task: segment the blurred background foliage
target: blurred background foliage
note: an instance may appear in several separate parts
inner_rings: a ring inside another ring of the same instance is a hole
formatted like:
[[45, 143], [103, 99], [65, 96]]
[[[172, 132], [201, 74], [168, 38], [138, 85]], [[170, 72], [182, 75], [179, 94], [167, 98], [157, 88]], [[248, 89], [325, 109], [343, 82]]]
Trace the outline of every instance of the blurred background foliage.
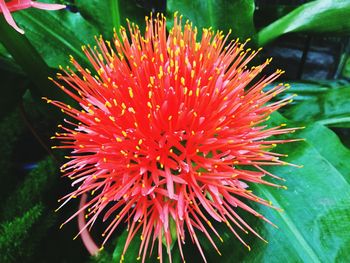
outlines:
[[[144, 16], [154, 12], [165, 12], [170, 26], [173, 12], [177, 11], [199, 28], [208, 27], [226, 32], [232, 28], [232, 38], [251, 39], [249, 43], [250, 48], [264, 47], [258, 60], [274, 57], [270, 70], [282, 67], [286, 72], [280, 81], [291, 83], [288, 93], [297, 94], [293, 103], [271, 118], [271, 124], [286, 124], [308, 127], [296, 135], [307, 141], [279, 147], [279, 151], [290, 154], [287, 161], [304, 165], [303, 169], [288, 167], [275, 167], [270, 170], [287, 178], [288, 191], [266, 187], [254, 186], [254, 190], [285, 211], [281, 213], [260, 206], [254, 207], [275, 223], [280, 229], [273, 228], [239, 211], [270, 244], [265, 244], [252, 235], [245, 237], [253, 249], [249, 253], [224, 226], [217, 226], [225, 240], [220, 246], [223, 256], [218, 256], [204, 238], [203, 244], [208, 262], [350, 262], [350, 132], [350, 0], [317, 0], [313, 1], [291, 0], [157, 0], [88, 0], [48, 1], [67, 4], [67, 10], [51, 12], [30, 9], [14, 13], [15, 21], [27, 32], [23, 36], [15, 32], [0, 16], [0, 74], [1, 78], [0, 115], [0, 182], [0, 262], [119, 262], [126, 233], [122, 227], [116, 233], [114, 239], [98, 257], [90, 257], [79, 239], [73, 242], [72, 237], [78, 232], [77, 224], [71, 223], [59, 231], [59, 225], [77, 208], [77, 203], [69, 205], [59, 213], [53, 212], [57, 205], [57, 199], [69, 191], [70, 187], [68, 180], [60, 179], [59, 166], [63, 161], [63, 156], [50, 150], [50, 138], [62, 117], [55, 108], [47, 106], [42, 100], [42, 96], [64, 100], [68, 99], [46, 78], [57, 73], [59, 65], [66, 66], [68, 62], [68, 55], [72, 55], [84, 65], [88, 64], [81, 50], [81, 44], [93, 44], [95, 35], [102, 34], [107, 40], [112, 37], [112, 29], [126, 24], [126, 18], [143, 26]], [[185, 248], [186, 257], [192, 262], [201, 261], [198, 252], [188, 239]], [[135, 239], [126, 256], [126, 262], [136, 262], [138, 243]], [[180, 262], [179, 252], [174, 246], [174, 262]], [[92, 234], [100, 242], [98, 225]]]

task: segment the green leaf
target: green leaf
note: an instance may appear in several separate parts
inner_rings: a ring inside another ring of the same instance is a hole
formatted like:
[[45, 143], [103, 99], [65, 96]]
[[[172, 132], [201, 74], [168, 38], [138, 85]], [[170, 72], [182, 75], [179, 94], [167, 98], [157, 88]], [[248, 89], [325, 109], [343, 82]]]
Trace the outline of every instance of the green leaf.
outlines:
[[215, 30], [224, 30], [225, 34], [231, 28], [233, 37], [238, 37], [244, 40], [253, 36], [255, 32], [255, 29], [253, 21], [253, 16], [255, 5], [253, 0], [239, 0], [229, 1], [221, 0], [217, 1], [209, 0], [211, 1], [189, 0], [167, 0], [167, 10], [169, 14], [169, 18], [172, 19], [172, 13], [177, 11], [184, 16], [184, 20], [189, 19], [199, 30], [199, 34], [201, 33], [201, 29], [211, 27]]
[[79, 62], [87, 64], [87, 59], [81, 50], [81, 45], [90, 43], [94, 43], [94, 35], [96, 35], [98, 31], [78, 13], [72, 13], [65, 10], [55, 11], [46, 11], [34, 9], [27, 9], [13, 14], [16, 21], [25, 31], [25, 35], [50, 67], [58, 67], [58, 65], [67, 65], [69, 60], [69, 55], [74, 56]]
[[[262, 221], [258, 222], [244, 212], [240, 213], [244, 219], [248, 221], [258, 233], [270, 243], [266, 244], [251, 234], [246, 235], [240, 231], [241, 236], [252, 248], [251, 253], [238, 242], [230, 231], [221, 226], [219, 232], [224, 238], [224, 244], [218, 243], [223, 256], [219, 256], [210, 249], [210, 245], [205, 239], [201, 240], [205, 245], [208, 262], [232, 262], [232, 257], [238, 262], [344, 262], [350, 261], [350, 256], [347, 250], [350, 240], [350, 235], [348, 231], [350, 219], [350, 187], [349, 183], [350, 171], [350, 151], [342, 146], [334, 133], [322, 125], [311, 125], [302, 132], [292, 136], [307, 138], [306, 142], [300, 142], [282, 145], [275, 150], [282, 153], [289, 154], [287, 161], [295, 164], [304, 165], [303, 169], [289, 166], [274, 167], [269, 170], [273, 173], [288, 179], [284, 184], [288, 186], [288, 190], [279, 189], [262, 185], [251, 185], [252, 190], [261, 197], [271, 201], [276, 206], [284, 210], [280, 213], [272, 209], [259, 205], [252, 204], [252, 207], [277, 225], [279, 230]], [[282, 117], [277, 116], [274, 120], [285, 121]]]
[[91, 263], [108, 263], [112, 262], [112, 257], [109, 253], [105, 251], [101, 251], [97, 256], [92, 256], [88, 262]]
[[100, 34], [102, 34], [105, 38], [110, 39], [113, 37], [113, 28], [119, 29], [120, 25], [120, 18], [119, 5], [118, 0], [77, 0], [75, 2], [79, 10], [83, 17], [87, 19], [96, 26]]
[[[43, 89], [42, 85], [46, 85], [48, 83], [47, 76], [49, 76], [49, 69], [45, 63], [41, 58], [37, 51], [31, 44], [26, 37], [21, 35], [12, 29], [6, 22], [3, 17], [0, 17], [0, 40], [5, 47], [16, 61], [28, 75], [36, 85], [37, 91], [39, 92]], [[35, 61], [35, 65], [33, 65], [33, 61]], [[43, 80], [43, 75], [46, 77]]]
[[292, 120], [297, 121], [304, 122], [304, 123], [317, 121], [323, 124], [330, 125], [336, 127], [350, 127], [350, 87], [342, 87], [344, 88], [330, 89], [325, 93], [319, 96], [316, 96], [311, 99], [301, 103], [295, 105], [285, 112], [286, 117]]
[[[43, 102], [42, 97], [49, 97], [65, 101], [64, 93], [51, 81], [47, 78], [53, 75], [56, 70], [52, 70], [46, 63], [41, 55], [38, 51], [39, 48], [43, 52], [42, 48], [46, 46], [47, 39], [46, 41], [39, 44], [34, 47], [32, 42], [26, 37], [31, 34], [22, 35], [17, 32], [7, 24], [3, 17], [0, 16], [0, 41], [5, 47], [14, 59], [26, 74], [28, 78], [33, 82], [29, 86], [31, 93], [36, 100], [38, 105], [42, 108], [42, 111], [52, 115], [58, 116], [57, 111], [52, 111], [52, 107], [47, 107], [46, 103]], [[54, 52], [46, 54], [50, 57], [50, 54], [54, 57]], [[56, 45], [51, 48], [55, 49]], [[11, 92], [17, 92], [16, 90]]]
[[[310, 144], [330, 163], [343, 175], [345, 180], [350, 184], [350, 171], [349, 166], [350, 154], [350, 150], [345, 147], [341, 142], [335, 133], [331, 130], [326, 128], [322, 125], [314, 125], [299, 134], [300, 137], [305, 138], [308, 143]], [[317, 136], [314, 135], [317, 134]]]
[[[124, 258], [125, 262], [136, 262], [138, 257], [139, 248], [140, 248], [141, 241], [140, 237], [141, 233], [139, 230], [139, 234], [136, 234], [135, 236], [130, 243], [130, 244], [124, 256], [123, 254], [124, 246], [127, 239], [127, 237], [129, 233], [128, 231], [123, 231], [121, 235], [117, 238], [114, 244], [116, 244], [115, 248], [113, 252], [112, 259], [113, 262], [118, 262], [123, 261], [122, 258]], [[145, 262], [157, 262], [156, 255], [157, 248], [154, 248], [153, 252], [151, 257], [149, 257], [149, 250], [145, 258]], [[166, 263], [167, 261], [167, 255], [164, 246], [163, 247], [163, 257], [165, 260]], [[157, 245], [158, 239], [155, 244]]]
[[28, 39], [24, 36], [13, 30], [6, 22], [3, 17], [0, 17], [0, 41], [6, 48], [10, 53], [15, 60], [21, 67], [28, 77], [35, 85], [30, 85], [31, 90], [40, 100], [41, 96], [46, 96], [51, 94], [54, 97], [58, 98], [62, 95], [58, 88], [51, 88], [54, 86], [52, 82], [48, 80], [48, 76], [52, 75], [52, 71], [47, 65], [38, 52], [32, 45]]
[[123, 261], [122, 257], [126, 259], [128, 260], [126, 261], [135, 261], [137, 257], [140, 244], [141, 244], [140, 240], [137, 235], [135, 237], [130, 244], [130, 245], [125, 255], [123, 255], [124, 246], [128, 236], [128, 231], [124, 231], [117, 239], [116, 243], [117, 245], [113, 253], [112, 257], [114, 262]]
[[138, 4], [139, 0], [119, 0], [120, 11], [121, 21], [121, 25], [126, 26], [126, 19], [128, 19], [132, 22], [137, 23], [141, 30], [145, 28], [145, 17], [148, 16], [149, 18], [151, 10], [144, 8]]
[[318, 0], [304, 4], [278, 20], [264, 28], [258, 33], [258, 42], [259, 46], [264, 46], [275, 39], [284, 34], [292, 32], [308, 32], [334, 35], [339, 34], [349, 35], [350, 31], [349, 14], [350, 16], [350, 2], [342, 0]]
[[3, 45], [0, 42], [0, 70], [4, 70], [19, 74], [23, 74], [23, 72], [19, 66], [16, 63], [12, 57]]

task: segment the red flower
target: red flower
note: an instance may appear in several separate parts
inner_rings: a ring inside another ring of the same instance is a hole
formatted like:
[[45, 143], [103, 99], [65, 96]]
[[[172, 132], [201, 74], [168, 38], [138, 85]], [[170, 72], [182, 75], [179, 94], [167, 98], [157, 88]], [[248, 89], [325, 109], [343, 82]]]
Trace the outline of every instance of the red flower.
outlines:
[[110, 224], [105, 228], [103, 246], [117, 227], [124, 222], [128, 223], [128, 236], [123, 253], [137, 233], [141, 234], [140, 258], [144, 261], [147, 251], [158, 240], [158, 256], [162, 262], [162, 241], [166, 244], [168, 254], [171, 260], [170, 247], [176, 241], [183, 258], [182, 247], [187, 232], [205, 259], [196, 231], [203, 232], [218, 252], [215, 240], [222, 240], [210, 221], [224, 222], [235, 236], [250, 250], [238, 232], [250, 231], [263, 240], [238, 214], [240, 209], [244, 210], [269, 222], [265, 217], [255, 211], [241, 200], [247, 199], [272, 207], [269, 202], [253, 194], [249, 189], [249, 184], [264, 184], [277, 187], [284, 187], [264, 180], [265, 175], [276, 176], [266, 171], [263, 166], [288, 164], [278, 158], [284, 155], [270, 151], [276, 144], [294, 141], [290, 140], [267, 139], [272, 136], [293, 132], [296, 128], [286, 128], [282, 125], [268, 129], [263, 123], [268, 119], [270, 114], [289, 102], [290, 98], [268, 104], [271, 98], [287, 89], [287, 85], [281, 84], [265, 92], [263, 88], [284, 72], [278, 70], [273, 74], [253, 82], [257, 75], [269, 64], [270, 60], [256, 67], [247, 68], [247, 64], [254, 58], [256, 52], [243, 49], [245, 44], [240, 44], [236, 41], [227, 44], [228, 37], [219, 32], [214, 34], [212, 30], [203, 29], [201, 41], [196, 42], [197, 30], [188, 23], [181, 25], [181, 21], [175, 14], [174, 25], [167, 36], [165, 18], [146, 19], [146, 33], [142, 37], [137, 25], [129, 25], [130, 41], [124, 28], [120, 29], [121, 41], [116, 34], [113, 42], [97, 39], [98, 48], [82, 47], [96, 74], [81, 67], [75, 59], [70, 59], [76, 70], [68, 69], [57, 77], [66, 83], [69, 89], [54, 81], [62, 90], [79, 103], [82, 111], [58, 101], [46, 100], [61, 108], [63, 112], [75, 119], [76, 123], [66, 120], [70, 127], [59, 126], [64, 130], [53, 137], [62, 141], [63, 145], [58, 147], [74, 150], [62, 169], [78, 188], [66, 196], [63, 205], [72, 199], [91, 192], [91, 196], [67, 222], [83, 211], [87, 211], [87, 222], [80, 233], [91, 227], [97, 218], [110, 219]]
[[42, 3], [30, 0], [12, 0], [8, 1], [4, 0], [0, 0], [0, 13], [3, 13], [6, 21], [10, 25], [17, 31], [22, 34], [24, 34], [24, 31], [18, 27], [11, 14], [11, 12], [12, 12], [29, 8], [33, 7], [35, 8], [47, 10], [55, 10], [62, 9], [66, 7], [65, 5], [58, 4], [54, 4]]

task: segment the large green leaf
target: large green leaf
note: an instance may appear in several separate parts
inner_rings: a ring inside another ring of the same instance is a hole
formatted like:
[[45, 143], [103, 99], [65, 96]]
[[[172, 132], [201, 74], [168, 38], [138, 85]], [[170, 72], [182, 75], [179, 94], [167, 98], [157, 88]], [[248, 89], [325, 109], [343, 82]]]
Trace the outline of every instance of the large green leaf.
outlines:
[[[57, 72], [49, 67], [56, 67], [60, 64], [67, 65], [69, 60], [69, 55], [73, 55], [82, 65], [88, 65], [87, 59], [79, 47], [84, 43], [93, 42], [93, 33], [97, 31], [85, 20], [79, 14], [75, 14], [67, 11], [54, 11], [50, 12], [41, 10], [29, 9], [14, 13], [15, 20], [25, 31], [25, 35], [21, 35], [14, 31], [0, 16], [0, 40], [12, 57], [32, 82], [29, 86], [31, 91], [41, 108], [51, 114], [53, 113], [57, 115], [56, 111], [52, 112], [52, 107], [46, 108], [42, 102], [41, 97], [48, 97], [65, 100], [63, 94], [48, 78]], [[5, 99], [14, 98], [18, 99], [18, 89], [13, 88]]]
[[251, 187], [258, 195], [270, 201], [276, 206], [285, 211], [280, 213], [269, 208], [254, 205], [255, 209], [264, 215], [280, 228], [277, 229], [264, 223], [255, 223], [255, 228], [262, 236], [268, 240], [269, 244], [265, 243], [253, 236], [242, 236], [253, 247], [250, 253], [237, 242], [227, 230], [222, 230], [227, 238], [223, 244], [222, 249], [223, 257], [219, 257], [212, 253], [208, 252], [209, 262], [232, 262], [233, 257], [239, 262], [349, 262], [350, 254], [346, 251], [350, 243], [350, 235], [347, 230], [350, 226], [350, 187], [349, 183], [350, 171], [350, 151], [343, 147], [334, 133], [330, 130], [319, 124], [309, 126], [297, 136], [307, 138], [306, 142], [287, 144], [278, 147], [277, 151], [289, 154], [287, 161], [305, 166], [299, 169], [288, 166], [275, 167], [269, 170], [274, 173], [285, 177], [288, 190], [284, 190], [256, 185]]
[[[30, 80], [35, 84], [31, 85], [31, 89], [35, 94], [39, 96], [43, 96], [52, 93], [56, 94], [57, 89], [46, 90], [51, 86], [51, 82], [46, 78], [52, 74], [50, 69], [42, 58], [37, 51], [26, 37], [13, 30], [6, 22], [1, 16], [0, 19], [0, 41], [6, 48], [11, 55], [18, 64], [27, 75]], [[12, 87], [11, 92], [14, 93], [5, 97], [10, 98], [14, 96], [18, 93], [19, 87]]]
[[[95, 25], [98, 29], [101, 34], [107, 39], [111, 39], [113, 36], [113, 27], [118, 31], [120, 25], [126, 27], [126, 18], [133, 22], [137, 23], [142, 30], [144, 28], [145, 20], [145, 16], [150, 16], [150, 10], [147, 10], [140, 5], [137, 0], [77, 0], [75, 2], [77, 6], [83, 17], [85, 17]], [[100, 8], [96, 8], [97, 5]]]
[[75, 2], [81, 14], [94, 24], [98, 29], [100, 34], [109, 39], [111, 39], [113, 35], [113, 28], [119, 29], [120, 25], [120, 18], [119, 5], [118, 0], [77, 0]]
[[305, 32], [326, 33], [331, 35], [338, 34], [343, 34], [348, 35], [350, 32], [350, 23], [349, 19], [350, 11], [350, 1], [338, 0], [317, 0], [304, 4], [278, 20], [264, 28], [258, 33], [258, 42], [259, 46], [263, 46], [284, 34], [292, 32]]
[[253, 21], [253, 16], [255, 5], [253, 0], [235, 0], [231, 1], [223, 0], [216, 1], [210, 0], [211, 1], [191, 0], [167, 0], [167, 9], [169, 14], [169, 18], [172, 18], [172, 13], [177, 11], [185, 17], [185, 19], [189, 19], [193, 24], [199, 28], [199, 33], [201, 33], [201, 28], [207, 28], [211, 27], [215, 30], [223, 30], [227, 32], [231, 28], [233, 37], [239, 37], [244, 40], [253, 36], [255, 32], [255, 29]]
[[73, 13], [65, 10], [55, 11], [46, 11], [34, 9], [27, 9], [13, 14], [16, 21], [25, 31], [25, 35], [50, 67], [58, 67], [58, 65], [67, 65], [69, 60], [69, 55], [73, 56], [82, 63], [87, 63], [87, 60], [80, 48], [83, 44], [94, 43], [94, 35], [96, 35], [98, 31], [78, 13]]
[[344, 88], [332, 89], [328, 90], [327, 92], [319, 96], [312, 97], [312, 99], [306, 101], [301, 103], [297, 104], [289, 109], [285, 114], [288, 118], [296, 121], [309, 122], [317, 121], [323, 124], [331, 125], [335, 127], [350, 127], [350, 87], [342, 87]]

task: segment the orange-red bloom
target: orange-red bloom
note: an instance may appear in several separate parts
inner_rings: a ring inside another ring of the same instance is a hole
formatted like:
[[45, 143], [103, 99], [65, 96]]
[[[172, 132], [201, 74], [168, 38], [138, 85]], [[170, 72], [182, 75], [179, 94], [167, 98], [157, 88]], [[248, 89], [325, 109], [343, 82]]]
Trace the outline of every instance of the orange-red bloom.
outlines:
[[42, 9], [47, 10], [57, 10], [62, 9], [66, 7], [65, 5], [58, 4], [54, 4], [42, 3], [30, 0], [12, 0], [8, 1], [4, 0], [0, 0], [0, 13], [3, 13], [4, 17], [8, 24], [12, 26], [15, 30], [24, 35], [24, 31], [20, 28], [18, 27], [11, 14], [11, 12], [12, 12], [29, 8], [33, 7], [34, 8]]
[[[222, 239], [211, 222], [216, 221], [224, 223], [245, 246], [249, 248], [239, 233], [250, 231], [262, 239], [239, 215], [239, 210], [244, 210], [268, 222], [266, 218], [249, 207], [243, 200], [249, 200], [273, 207], [270, 203], [249, 191], [249, 184], [264, 184], [277, 187], [283, 187], [264, 180], [265, 175], [278, 177], [264, 170], [264, 166], [288, 164], [278, 159], [283, 155], [270, 151], [276, 144], [294, 141], [290, 140], [267, 139], [272, 136], [293, 132], [295, 128], [276, 127], [268, 128], [263, 124], [271, 113], [288, 103], [290, 97], [277, 102], [269, 103], [272, 98], [287, 89], [287, 85], [278, 85], [265, 92], [264, 87], [276, 79], [283, 71], [279, 70], [271, 75], [252, 82], [270, 61], [251, 68], [246, 67], [256, 54], [234, 40], [228, 43], [228, 37], [204, 28], [200, 42], [197, 41], [197, 30], [188, 23], [181, 25], [181, 21], [175, 14], [174, 25], [167, 36], [165, 18], [146, 19], [146, 31], [143, 37], [137, 25], [129, 25], [130, 40], [124, 28], [120, 29], [121, 41], [116, 34], [113, 42], [97, 39], [98, 48], [82, 47], [93, 69], [83, 69], [75, 59], [70, 58], [75, 70], [67, 69], [57, 77], [68, 85], [65, 87], [55, 81], [62, 90], [79, 103], [81, 109], [77, 109], [58, 101], [46, 100], [60, 108], [76, 121], [66, 121], [67, 125], [55, 137], [64, 143], [57, 148], [72, 149], [72, 154], [62, 169], [77, 188], [65, 197], [63, 205], [73, 198], [83, 197], [84, 201], [79, 209], [67, 222], [82, 212], [86, 212], [87, 222], [80, 232], [90, 228], [98, 217], [110, 220], [103, 234], [104, 238], [103, 246], [117, 227], [124, 222], [128, 222], [128, 237], [125, 245], [124, 254], [135, 235], [141, 235], [139, 257], [144, 261], [149, 248], [153, 249], [155, 244], [161, 262], [163, 241], [171, 260], [170, 246], [177, 241], [182, 256], [186, 232], [197, 246], [205, 261], [197, 231], [203, 232], [218, 252], [216, 241]], [[91, 197], [85, 201], [86, 193], [90, 193]]]

